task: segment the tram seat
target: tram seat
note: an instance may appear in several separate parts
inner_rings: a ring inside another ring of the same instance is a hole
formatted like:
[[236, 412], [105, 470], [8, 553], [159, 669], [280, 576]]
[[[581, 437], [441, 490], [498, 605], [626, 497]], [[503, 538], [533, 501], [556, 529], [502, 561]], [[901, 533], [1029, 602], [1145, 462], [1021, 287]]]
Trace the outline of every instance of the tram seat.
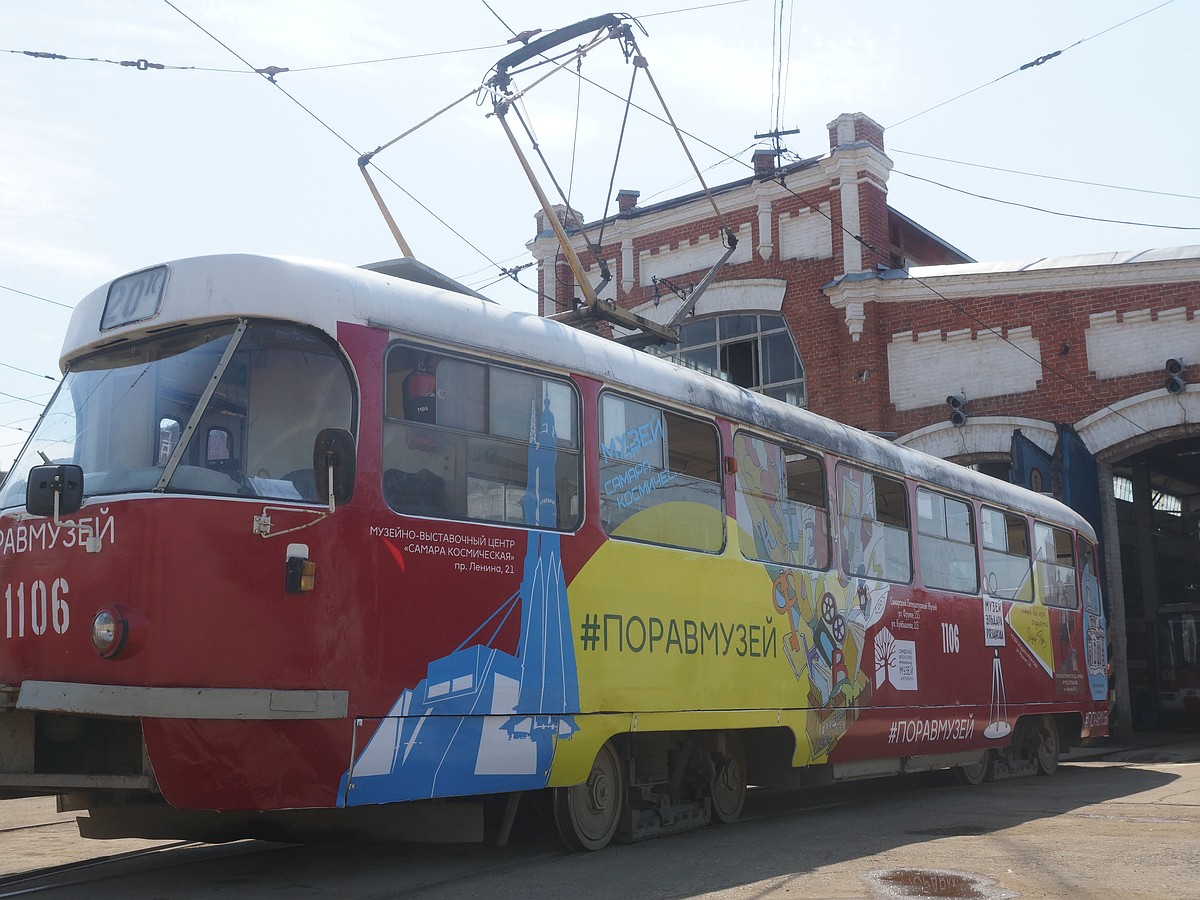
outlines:
[[241, 460], [236, 458], [227, 458], [210, 460], [206, 463], [205, 467], [213, 471], [219, 472], [237, 480], [241, 479], [242, 471]]
[[182, 465], [177, 468], [170, 482], [169, 489], [180, 491], [197, 491], [205, 493], [234, 494], [238, 493], [238, 483], [231, 476], [206, 467]]
[[391, 507], [400, 512], [421, 515], [443, 516], [447, 514], [445, 487], [445, 480], [426, 469], [413, 473], [406, 472], [396, 469], [389, 469], [384, 472], [383, 483], [385, 498]]
[[314, 470], [310, 468], [292, 470], [282, 476], [282, 480], [292, 483], [302, 499], [309, 501], [317, 501]]

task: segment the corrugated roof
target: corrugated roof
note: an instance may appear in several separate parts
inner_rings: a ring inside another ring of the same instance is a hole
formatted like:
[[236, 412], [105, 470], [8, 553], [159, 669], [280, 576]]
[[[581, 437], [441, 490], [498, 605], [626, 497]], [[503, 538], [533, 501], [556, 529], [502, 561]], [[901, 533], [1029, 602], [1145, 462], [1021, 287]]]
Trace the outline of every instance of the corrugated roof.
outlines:
[[[1140, 263], [1191, 260], [1200, 260], [1200, 244], [1182, 247], [1150, 249], [1137, 251], [1115, 251], [1102, 253], [1053, 257], [1043, 257], [1012, 261], [995, 261], [948, 265], [915, 267], [909, 271], [909, 275], [922, 278], [939, 276], [1012, 273], [1043, 270], [1125, 265]], [[894, 275], [890, 277], [905, 277], [902, 275]]]

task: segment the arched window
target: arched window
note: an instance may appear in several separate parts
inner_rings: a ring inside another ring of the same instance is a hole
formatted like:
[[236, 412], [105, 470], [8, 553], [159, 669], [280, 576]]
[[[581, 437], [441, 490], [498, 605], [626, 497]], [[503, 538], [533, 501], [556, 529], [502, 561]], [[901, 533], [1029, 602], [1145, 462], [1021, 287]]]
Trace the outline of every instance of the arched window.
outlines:
[[680, 326], [680, 343], [656, 348], [653, 352], [744, 387], [797, 406], [807, 406], [804, 367], [784, 318], [778, 315], [739, 314], [713, 317], [692, 321]]

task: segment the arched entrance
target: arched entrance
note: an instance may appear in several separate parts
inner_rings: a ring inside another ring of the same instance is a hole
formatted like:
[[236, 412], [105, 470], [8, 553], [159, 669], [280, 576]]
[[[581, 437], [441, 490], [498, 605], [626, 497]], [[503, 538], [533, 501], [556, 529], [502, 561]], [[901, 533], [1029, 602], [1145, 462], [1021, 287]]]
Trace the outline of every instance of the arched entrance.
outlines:
[[[1096, 459], [1108, 602], [1110, 646], [1117, 697], [1115, 729], [1123, 732], [1134, 726], [1151, 727], [1173, 717], [1200, 715], [1200, 384], [1172, 392], [1164, 388], [1116, 402], [1075, 424], [1075, 431]], [[1054, 423], [1016, 417], [971, 417], [962, 428], [941, 422], [899, 437], [897, 443], [965, 464], [991, 462], [990, 474], [998, 474], [1008, 456], [1015, 429], [1061, 464]]]
[[1197, 657], [1196, 620], [1188, 610], [1200, 611], [1200, 387], [1192, 386], [1174, 394], [1163, 388], [1116, 403], [1078, 423], [1077, 431], [1098, 460], [1111, 618], [1110, 627], [1118, 669], [1118, 691], [1129, 700], [1120, 711], [1122, 723], [1148, 728], [1178, 716], [1200, 717], [1200, 661]]

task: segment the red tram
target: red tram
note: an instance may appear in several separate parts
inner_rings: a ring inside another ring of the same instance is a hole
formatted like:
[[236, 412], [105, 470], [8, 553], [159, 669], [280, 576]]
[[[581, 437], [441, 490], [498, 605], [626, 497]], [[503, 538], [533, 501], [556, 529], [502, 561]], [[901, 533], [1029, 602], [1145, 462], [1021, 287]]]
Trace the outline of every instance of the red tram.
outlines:
[[480, 836], [479, 797], [546, 789], [564, 842], [580, 850], [738, 817], [749, 784], [772, 784], [806, 773], [834, 779], [953, 767], [966, 782], [1055, 769], [1061, 747], [1107, 731], [1105, 638], [1093, 531], [1079, 515], [1051, 500], [556, 322], [493, 305], [409, 260], [360, 269], [291, 259], [233, 255], [181, 260], [121, 277], [90, 294], [75, 311], [63, 349], [63, 381], [0, 491], [0, 570], [5, 610], [0, 655], [0, 796], [59, 795], [89, 837], [279, 835], [330, 822], [414, 821], [421, 832]]

